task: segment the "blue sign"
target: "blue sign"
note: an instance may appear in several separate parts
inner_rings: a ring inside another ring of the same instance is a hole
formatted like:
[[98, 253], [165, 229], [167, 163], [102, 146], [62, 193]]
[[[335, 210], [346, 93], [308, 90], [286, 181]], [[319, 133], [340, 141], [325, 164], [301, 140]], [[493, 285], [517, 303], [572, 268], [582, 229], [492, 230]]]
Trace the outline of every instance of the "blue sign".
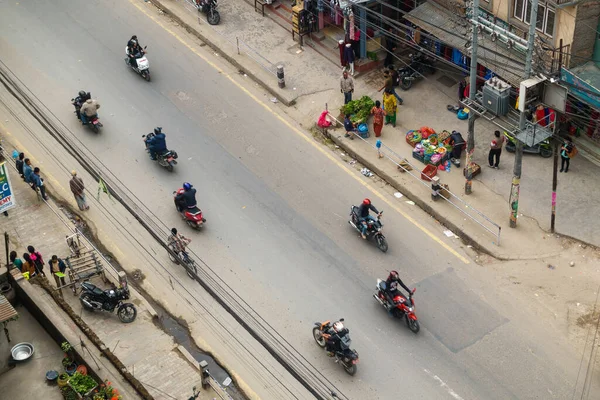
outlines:
[[568, 91], [572, 94], [595, 108], [600, 109], [600, 91], [596, 88], [570, 71], [563, 68], [561, 68], [561, 79], [569, 84]]
[[13, 208], [16, 204], [10, 183], [10, 180], [6, 166], [6, 162], [2, 162], [0, 165], [0, 213], [4, 212], [11, 208]]

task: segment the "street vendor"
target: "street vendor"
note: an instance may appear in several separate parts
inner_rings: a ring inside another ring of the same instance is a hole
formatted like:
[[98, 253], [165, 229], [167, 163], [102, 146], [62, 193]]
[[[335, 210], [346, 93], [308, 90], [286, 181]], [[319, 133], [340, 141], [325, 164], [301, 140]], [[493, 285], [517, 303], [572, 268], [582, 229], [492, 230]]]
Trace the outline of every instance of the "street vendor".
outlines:
[[456, 165], [460, 165], [460, 160], [462, 153], [463, 148], [466, 143], [460, 132], [456, 131], [452, 131], [452, 133], [450, 136], [449, 144], [453, 147], [451, 155], [451, 162]]
[[352, 141], [354, 138], [354, 133], [357, 132], [357, 124], [353, 123], [350, 118], [350, 114], [346, 114], [344, 120], [344, 127], [346, 131], [346, 134], [344, 135], [346, 138], [350, 138]]

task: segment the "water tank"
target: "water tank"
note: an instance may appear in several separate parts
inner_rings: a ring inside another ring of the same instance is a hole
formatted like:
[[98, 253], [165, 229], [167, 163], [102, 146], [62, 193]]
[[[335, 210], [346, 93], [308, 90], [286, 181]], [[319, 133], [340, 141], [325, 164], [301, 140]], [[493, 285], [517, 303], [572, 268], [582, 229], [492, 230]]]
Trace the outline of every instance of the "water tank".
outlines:
[[509, 98], [511, 85], [495, 77], [493, 77], [486, 81], [483, 88], [483, 105], [486, 109], [499, 116], [503, 116], [507, 114], [509, 110]]

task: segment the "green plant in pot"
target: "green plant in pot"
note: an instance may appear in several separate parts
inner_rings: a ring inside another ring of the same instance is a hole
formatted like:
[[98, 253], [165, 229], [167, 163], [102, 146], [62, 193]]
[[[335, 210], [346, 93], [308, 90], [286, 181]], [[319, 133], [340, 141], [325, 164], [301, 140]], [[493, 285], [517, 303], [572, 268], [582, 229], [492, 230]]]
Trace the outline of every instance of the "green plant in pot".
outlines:
[[69, 381], [69, 385], [79, 394], [84, 395], [88, 393], [97, 386], [97, 382], [93, 378], [88, 375], [83, 375], [77, 372], [72, 375]]
[[74, 359], [72, 346], [66, 341], [61, 344], [61, 349], [65, 352], [65, 356], [62, 361], [63, 366], [65, 370], [68, 375], [73, 375], [77, 369], [77, 365]]

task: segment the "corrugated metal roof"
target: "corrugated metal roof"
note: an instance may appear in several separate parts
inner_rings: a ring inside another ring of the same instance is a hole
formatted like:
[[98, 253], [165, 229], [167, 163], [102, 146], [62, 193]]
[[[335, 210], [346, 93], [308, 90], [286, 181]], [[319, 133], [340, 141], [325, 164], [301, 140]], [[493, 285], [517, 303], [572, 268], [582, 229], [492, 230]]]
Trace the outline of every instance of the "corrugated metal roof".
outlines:
[[[454, 15], [440, 6], [427, 1], [403, 17], [431, 34], [447, 45], [464, 52], [467, 39], [461, 36], [466, 30], [467, 20]], [[489, 36], [481, 33], [478, 37], [478, 43], [491, 50], [508, 58], [502, 57], [480, 47], [478, 51], [478, 63], [493, 71], [497, 75], [515, 86], [519, 86], [524, 74], [524, 55], [508, 48], [504, 43], [492, 42]]]
[[13, 307], [3, 295], [0, 295], [0, 323], [3, 322], [13, 319], [18, 316], [18, 314]]

